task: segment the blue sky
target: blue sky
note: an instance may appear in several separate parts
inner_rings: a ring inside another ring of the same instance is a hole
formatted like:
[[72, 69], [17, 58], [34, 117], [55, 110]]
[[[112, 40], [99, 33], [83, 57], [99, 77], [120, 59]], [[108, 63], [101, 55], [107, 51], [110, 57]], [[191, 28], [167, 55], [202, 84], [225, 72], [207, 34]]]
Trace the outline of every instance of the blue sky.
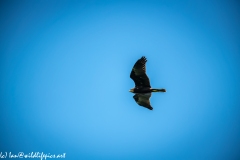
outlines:
[[[235, 1], [98, 1], [62, 1], [1, 1], [0, 14], [0, 77], [0, 100], [1, 110], [0, 119], [1, 129], [0, 146], [1, 152], [41, 152], [55, 154], [66, 153], [67, 159], [185, 159], [239, 159], [240, 136], [240, 83], [240, 40], [239, 3]], [[151, 98], [151, 103], [154, 109], [151, 111], [137, 105], [128, 90], [135, 86], [129, 75], [134, 64], [142, 55], [147, 57], [147, 73], [151, 81], [152, 88], [166, 88], [167, 93], [155, 93]]]

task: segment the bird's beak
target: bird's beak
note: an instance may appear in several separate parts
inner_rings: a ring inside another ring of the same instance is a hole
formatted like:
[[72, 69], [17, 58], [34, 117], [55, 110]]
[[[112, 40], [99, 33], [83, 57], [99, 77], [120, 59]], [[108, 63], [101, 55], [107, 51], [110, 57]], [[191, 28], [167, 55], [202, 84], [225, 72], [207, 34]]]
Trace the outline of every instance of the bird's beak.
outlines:
[[131, 89], [128, 91], [133, 93], [133, 89]]

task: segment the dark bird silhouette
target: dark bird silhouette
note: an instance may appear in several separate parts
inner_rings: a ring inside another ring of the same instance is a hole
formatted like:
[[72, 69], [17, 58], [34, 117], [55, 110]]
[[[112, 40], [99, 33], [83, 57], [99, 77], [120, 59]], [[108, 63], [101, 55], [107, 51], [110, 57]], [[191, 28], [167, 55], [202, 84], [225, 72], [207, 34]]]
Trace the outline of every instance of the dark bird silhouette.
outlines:
[[166, 92], [166, 90], [164, 89], [152, 89], [150, 83], [148, 76], [146, 74], [146, 64], [147, 60], [144, 56], [140, 58], [134, 65], [131, 72], [130, 77], [134, 81], [135, 85], [135, 88], [130, 89], [130, 92], [135, 93], [135, 95], [133, 97], [137, 104], [141, 106], [145, 107], [151, 110], [153, 109], [150, 103], [150, 99], [152, 92]]

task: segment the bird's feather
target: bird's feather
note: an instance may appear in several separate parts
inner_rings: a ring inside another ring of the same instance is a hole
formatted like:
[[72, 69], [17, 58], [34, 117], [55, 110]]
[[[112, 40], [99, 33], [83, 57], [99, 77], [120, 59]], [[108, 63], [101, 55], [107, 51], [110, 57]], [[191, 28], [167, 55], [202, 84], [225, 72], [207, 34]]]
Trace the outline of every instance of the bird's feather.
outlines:
[[133, 97], [137, 104], [141, 106], [145, 107], [151, 110], [153, 109], [150, 103], [150, 101], [151, 93], [147, 93], [141, 94], [138, 93], [133, 96]]
[[147, 60], [144, 56], [138, 60], [133, 67], [131, 72], [130, 77], [135, 82], [135, 86], [136, 88], [149, 87], [151, 88], [149, 79], [147, 75], [146, 74], [146, 64]]

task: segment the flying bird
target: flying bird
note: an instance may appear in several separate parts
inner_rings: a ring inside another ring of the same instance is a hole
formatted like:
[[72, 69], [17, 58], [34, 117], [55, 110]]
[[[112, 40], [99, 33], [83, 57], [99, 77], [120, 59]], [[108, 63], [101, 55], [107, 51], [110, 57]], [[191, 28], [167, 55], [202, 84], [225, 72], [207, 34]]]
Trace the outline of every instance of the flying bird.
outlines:
[[128, 91], [136, 94], [133, 97], [137, 104], [141, 106], [145, 107], [151, 110], [153, 109], [150, 103], [150, 99], [152, 92], [166, 92], [166, 90], [164, 89], [152, 89], [150, 83], [149, 79], [146, 73], [146, 65], [147, 59], [143, 56], [135, 63], [130, 74], [130, 78], [134, 81], [135, 85], [136, 86]]

